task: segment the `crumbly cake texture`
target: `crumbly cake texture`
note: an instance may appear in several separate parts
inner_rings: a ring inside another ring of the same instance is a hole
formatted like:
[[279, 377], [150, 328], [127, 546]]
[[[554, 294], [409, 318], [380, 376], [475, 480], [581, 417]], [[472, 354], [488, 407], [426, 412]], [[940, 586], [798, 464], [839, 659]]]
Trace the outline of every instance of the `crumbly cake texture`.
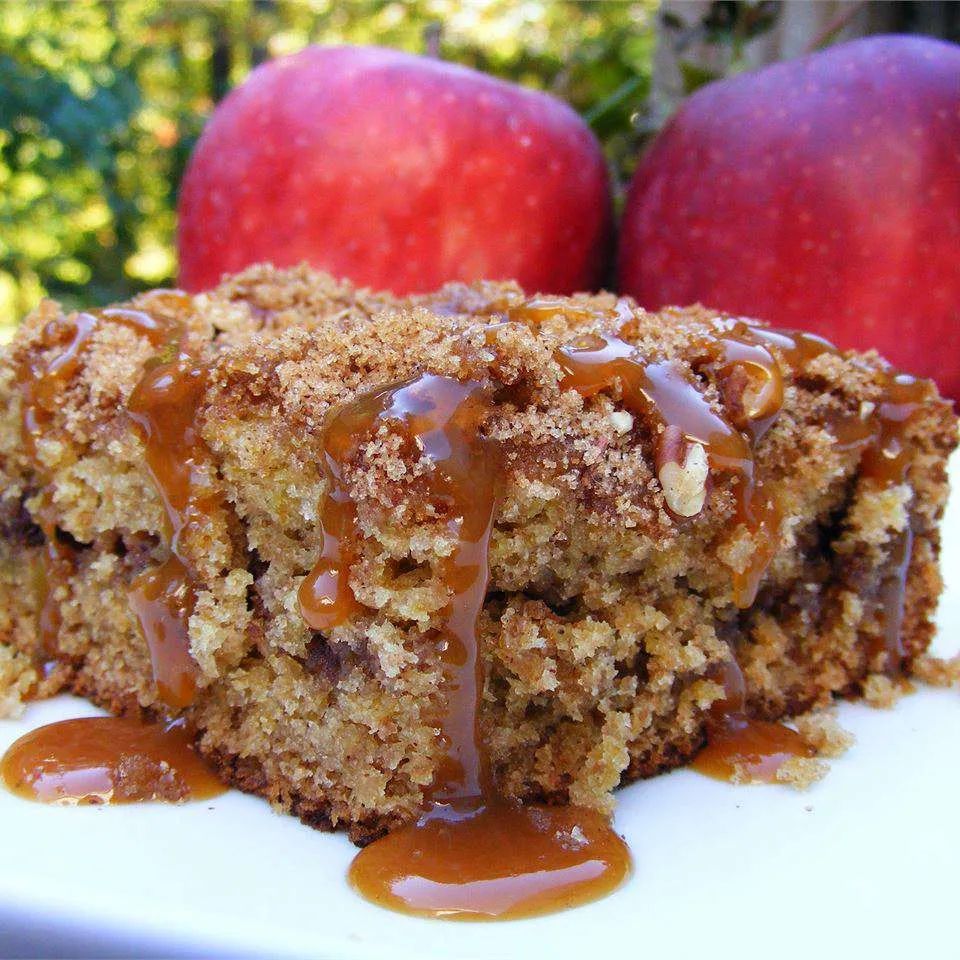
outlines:
[[[747, 682], [750, 713], [771, 720], [827, 705], [834, 694], [858, 692], [868, 676], [882, 670], [882, 597], [899, 534], [912, 514], [914, 546], [906, 581], [902, 637], [908, 660], [924, 664], [940, 582], [937, 525], [947, 496], [946, 459], [956, 443], [956, 421], [946, 404], [931, 401], [910, 420], [905, 439], [915, 453], [907, 484], [885, 488], [858, 476], [858, 453], [839, 446], [824, 424], [879, 400], [886, 364], [874, 354], [822, 355], [788, 377], [782, 413], [755, 449], [756, 464], [784, 510], [779, 547], [750, 609], [736, 608], [730, 578], [756, 548], [747, 529], [735, 523], [734, 477], [716, 475], [703, 513], [680, 521], [666, 507], [654, 465], [655, 427], [622, 408], [615, 388], [589, 398], [560, 387], [554, 348], [599, 325], [584, 308], [611, 308], [613, 295], [564, 299], [529, 323], [486, 327], [491, 316], [524, 296], [508, 283], [449, 287], [431, 296], [402, 301], [358, 290], [302, 267], [283, 271], [254, 267], [195, 299], [184, 319], [195, 351], [213, 365], [198, 421], [224, 502], [184, 544], [201, 586], [190, 626], [190, 646], [201, 673], [199, 697], [185, 710], [203, 752], [226, 779], [321, 827], [347, 827], [359, 843], [415, 815], [441, 752], [434, 721], [445, 697], [431, 639], [450, 593], [434, 572], [453, 547], [442, 505], [431, 503], [422, 478], [432, 465], [384, 429], [362, 447], [347, 472], [364, 539], [350, 583], [365, 612], [327, 635], [312, 634], [298, 612], [297, 588], [320, 554], [318, 512], [325, 490], [317, 451], [327, 411], [365, 390], [427, 372], [499, 385], [485, 432], [504, 452], [505, 487], [492, 534], [489, 589], [479, 626], [487, 676], [480, 722], [500, 788], [507, 795], [610, 808], [613, 787], [688, 760], [704, 742], [707, 710], [724, 695], [717, 669], [735, 652]], [[144, 467], [144, 448], [123, 407], [155, 349], [131, 327], [102, 322], [64, 387], [52, 422], [33, 459], [24, 452], [17, 372], [27, 360], [44, 361], [41, 329], [60, 312], [49, 301], [28, 317], [0, 362], [0, 478], [0, 708], [14, 713], [21, 698], [69, 689], [119, 713], [169, 714], [155, 690], [147, 647], [128, 605], [128, 585], [145, 568], [168, 558], [162, 503]], [[76, 556], [73, 574], [50, 586], [61, 621], [53, 662], [39, 668], [37, 575], [44, 548], [38, 521], [41, 499]], [[693, 345], [716, 314], [699, 307], [651, 314], [636, 309], [631, 337], [643, 355], [672, 359], [685, 370]], [[722, 409], [717, 385], [702, 370], [695, 379], [716, 410]], [[838, 735], [810, 727], [809, 736], [837, 746]]]

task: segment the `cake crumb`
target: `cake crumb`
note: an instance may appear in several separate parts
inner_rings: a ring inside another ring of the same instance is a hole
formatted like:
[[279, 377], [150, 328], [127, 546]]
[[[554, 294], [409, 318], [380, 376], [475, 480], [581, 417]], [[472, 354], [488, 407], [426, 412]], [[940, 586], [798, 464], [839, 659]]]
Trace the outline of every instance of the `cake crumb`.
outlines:
[[905, 678], [892, 678], [884, 674], [872, 673], [867, 676], [862, 685], [864, 699], [867, 704], [877, 709], [890, 709], [905, 695], [913, 691], [913, 686]]
[[806, 789], [825, 777], [829, 769], [829, 765], [824, 761], [816, 758], [798, 757], [792, 757], [781, 765], [776, 773], [776, 781], [800, 790]]
[[0, 646], [0, 719], [15, 719], [22, 715], [26, 700], [37, 684], [37, 674], [29, 658], [10, 647]]
[[935, 687], [947, 688], [953, 686], [960, 687], [960, 653], [950, 658], [943, 658], [927, 654], [915, 658], [910, 668], [911, 675], [918, 680]]
[[634, 419], [632, 415], [625, 411], [614, 411], [609, 414], [608, 419], [616, 432], [622, 435], [628, 433], [632, 430], [634, 423]]
[[796, 717], [794, 721], [797, 730], [809, 747], [815, 751], [818, 757], [836, 758], [843, 755], [855, 742], [854, 735], [841, 727], [833, 713], [826, 710], [810, 712]]

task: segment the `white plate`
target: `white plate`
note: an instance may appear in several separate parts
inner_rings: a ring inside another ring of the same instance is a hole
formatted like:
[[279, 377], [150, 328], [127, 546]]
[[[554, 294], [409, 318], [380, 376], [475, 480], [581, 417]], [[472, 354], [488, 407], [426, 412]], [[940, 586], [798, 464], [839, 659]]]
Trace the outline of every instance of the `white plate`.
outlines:
[[[344, 836], [315, 833], [289, 817], [275, 815], [263, 801], [234, 792], [204, 804], [67, 809], [38, 806], [0, 791], [0, 955], [91, 956], [307, 956], [353, 960], [526, 957], [579, 958], [643, 957], [652, 960], [835, 956], [959, 956], [956, 925], [960, 822], [956, 807], [960, 798], [960, 700], [956, 691], [922, 689], [890, 711], [875, 711], [858, 704], [841, 704], [840, 720], [858, 739], [822, 783], [802, 794], [785, 787], [734, 787], [682, 770], [621, 790], [616, 821], [635, 855], [635, 876], [609, 898], [568, 913], [513, 923], [465, 924], [407, 918], [373, 907], [353, 894], [343, 878], [354, 851]], [[938, 653], [956, 652], [960, 630], [960, 490], [946, 518], [943, 563], [949, 588], [940, 608]], [[64, 697], [30, 706], [23, 721], [0, 723], [0, 749], [39, 723], [97, 712], [80, 700]], [[954, 458], [952, 474], [960, 487], [960, 459]]]

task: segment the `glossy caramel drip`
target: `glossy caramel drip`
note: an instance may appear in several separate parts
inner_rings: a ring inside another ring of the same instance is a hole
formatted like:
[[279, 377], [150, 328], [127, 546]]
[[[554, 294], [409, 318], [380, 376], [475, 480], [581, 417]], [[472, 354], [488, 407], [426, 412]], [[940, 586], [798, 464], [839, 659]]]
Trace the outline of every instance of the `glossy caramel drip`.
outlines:
[[195, 571], [184, 542], [208, 526], [210, 515], [221, 504], [221, 495], [213, 483], [210, 454], [199, 432], [198, 413], [208, 381], [208, 367], [190, 351], [185, 330], [180, 324], [171, 324], [158, 333], [165, 341], [158, 356], [151, 361], [127, 402], [127, 415], [137, 427], [145, 446], [145, 465], [164, 506], [171, 557], [157, 568], [147, 569], [130, 585], [129, 602], [137, 617], [149, 649], [158, 695], [169, 705], [180, 709], [195, 700], [199, 670], [189, 651], [189, 620], [196, 602]]
[[209, 798], [225, 792], [225, 788], [194, 751], [189, 737], [181, 725], [152, 725], [117, 717], [98, 717], [62, 721], [38, 728], [15, 741], [0, 760], [0, 773], [7, 789], [29, 800], [60, 805], [113, 804], [158, 800], [168, 802]]
[[[57, 317], [47, 323], [41, 332], [39, 343], [40, 350], [26, 358], [17, 371], [17, 380], [22, 396], [21, 426], [25, 448], [35, 467], [43, 469], [37, 458], [37, 442], [48, 434], [64, 388], [79, 370], [83, 354], [89, 346], [97, 329], [102, 321], [127, 327], [157, 345], [165, 333], [166, 325], [141, 310], [117, 307], [105, 309], [94, 313], [84, 312], [64, 317]], [[155, 291], [150, 302], [162, 296], [169, 298], [187, 296], [174, 291]]]
[[[42, 465], [38, 458], [38, 443], [49, 433], [60, 395], [68, 381], [74, 376], [79, 368], [81, 355], [90, 341], [97, 324], [97, 317], [88, 313], [79, 313], [68, 318], [58, 317], [48, 322], [41, 331], [40, 346], [42, 353], [28, 355], [17, 370], [17, 382], [22, 396], [21, 417], [21, 430], [25, 451], [35, 467], [42, 471]], [[56, 349], [51, 358], [47, 352]]]
[[57, 598], [58, 587], [66, 582], [74, 572], [76, 557], [73, 549], [60, 541], [53, 526], [47, 523], [41, 526], [46, 540], [42, 546], [41, 561], [38, 579], [38, 629], [40, 645], [39, 657], [42, 661], [55, 654], [62, 621], [59, 602]]
[[[40, 333], [40, 350], [28, 356], [16, 372], [22, 399], [22, 431], [25, 449], [44, 481], [46, 471], [38, 458], [38, 443], [51, 432], [62, 391], [79, 370], [82, 358], [101, 324], [121, 325], [146, 338], [161, 353], [149, 366], [128, 401], [127, 412], [145, 440], [147, 468], [162, 499], [168, 522], [172, 559], [158, 569], [144, 573], [131, 584], [130, 599], [149, 646], [159, 693], [170, 705], [179, 707], [191, 702], [196, 683], [196, 667], [188, 653], [187, 621], [193, 610], [195, 593], [190, 568], [179, 542], [185, 530], [202, 526], [217, 501], [204, 469], [209, 459], [195, 423], [197, 408], [206, 384], [206, 368], [189, 353], [180, 316], [191, 306], [191, 297], [178, 291], [157, 290], [141, 298], [140, 305], [157, 313], [117, 306], [49, 321]], [[55, 598], [55, 585], [69, 575], [73, 553], [56, 539], [54, 525], [41, 523], [46, 539], [40, 582], [41, 597], [39, 630], [43, 649], [52, 652], [60, 623], [59, 606]]]
[[218, 502], [218, 496], [207, 474], [210, 456], [200, 435], [197, 414], [207, 383], [207, 369], [186, 347], [184, 336], [180, 332], [166, 350], [173, 356], [151, 364], [131, 394], [127, 404], [127, 414], [139, 428], [146, 450], [146, 465], [163, 502], [168, 523], [171, 549], [177, 555], [180, 551], [180, 540], [184, 532], [205, 526], [210, 511]]
[[892, 542], [888, 569], [880, 587], [880, 605], [883, 633], [881, 638], [884, 657], [884, 669], [895, 674], [901, 670], [903, 659], [907, 652], [903, 642], [902, 631], [905, 613], [906, 586], [913, 553], [914, 534], [909, 517], [904, 530], [897, 534]]
[[[712, 470], [729, 473], [739, 479], [735, 488], [738, 521], [744, 523], [754, 537], [755, 549], [748, 569], [733, 576], [734, 596], [739, 607], [751, 606], [765, 569], [775, 553], [780, 520], [779, 510], [757, 477], [751, 445], [744, 434], [714, 410], [697, 385], [672, 360], [648, 361], [639, 356], [637, 348], [617, 334], [588, 334], [556, 351], [555, 357], [563, 372], [560, 388], [576, 390], [587, 398], [619, 384], [623, 406], [662, 427], [657, 440], [657, 460], [664, 454], [663, 445], [673, 430], [679, 430], [686, 442], [702, 444]], [[759, 347], [735, 340], [732, 335], [702, 344], [711, 359], [719, 362], [723, 374], [729, 381], [739, 370], [755, 384], [760, 363]], [[779, 371], [773, 358], [766, 354], [774, 366], [763, 375], [763, 386], [754, 389], [755, 397], [742, 409], [744, 418], [756, 411], [758, 421], [768, 427], [780, 409], [783, 394]]]
[[716, 335], [701, 342], [698, 365], [706, 361], [714, 366], [719, 389], [732, 423], [748, 435], [752, 443], [757, 443], [774, 423], [783, 406], [785, 385], [782, 368], [770, 350], [754, 332], [758, 329], [738, 320], [722, 320], [715, 323]]
[[556, 351], [556, 358], [564, 373], [560, 386], [564, 389], [574, 389], [587, 398], [619, 384], [623, 395], [622, 402], [625, 407], [664, 426], [677, 426], [688, 440], [703, 444], [714, 469], [732, 472], [744, 478], [752, 485], [753, 457], [746, 439], [722, 417], [713, 411], [707, 399], [695, 384], [687, 378], [679, 366], [671, 361], [646, 361], [639, 357], [636, 347], [614, 334], [589, 334]]
[[565, 320], [585, 323], [597, 320], [599, 316], [614, 322], [618, 315], [615, 311], [599, 311], [594, 307], [564, 298], [538, 296], [509, 305], [503, 312], [507, 321], [520, 323], [533, 329], [539, 329], [541, 325], [555, 315], [562, 315]]
[[746, 683], [737, 661], [731, 657], [724, 665], [720, 678], [725, 690], [724, 699], [714, 704], [709, 715], [707, 727], [707, 744], [694, 759], [692, 767], [705, 775], [731, 782], [777, 782], [777, 773], [788, 760], [799, 757], [812, 757], [815, 753], [797, 732], [784, 725], [750, 718], [747, 711]]
[[[84, 353], [89, 347], [101, 321], [122, 325], [156, 343], [162, 334], [163, 324], [142, 311], [125, 308], [108, 308], [94, 313], [85, 312], [50, 320], [41, 330], [37, 349], [26, 355], [16, 369], [16, 382], [21, 395], [21, 432], [24, 449], [45, 488], [38, 513], [38, 523], [45, 537], [37, 578], [38, 600], [38, 629], [41, 660], [54, 655], [61, 624], [60, 604], [57, 598], [57, 588], [73, 574], [76, 552], [59, 538], [49, 509], [48, 470], [39, 456], [39, 444], [53, 432], [56, 413], [61, 404], [62, 392], [79, 371]], [[152, 303], [164, 298], [168, 307], [187, 296], [173, 291], [156, 291], [145, 299]]]
[[906, 374], [892, 373], [888, 377], [883, 396], [870, 419], [875, 426], [870, 442], [864, 451], [861, 468], [864, 476], [884, 484], [900, 484], [905, 482], [911, 462], [911, 454], [905, 443], [907, 429], [911, 419], [921, 408], [932, 400], [934, 395], [932, 384], [926, 380], [920, 380]]
[[358, 556], [360, 534], [356, 521], [356, 511], [343, 470], [381, 427], [401, 435], [408, 444], [416, 447], [434, 468], [425, 476], [431, 499], [445, 505], [451, 516], [448, 525], [456, 547], [437, 572], [452, 594], [444, 614], [439, 646], [448, 704], [440, 726], [446, 750], [433, 790], [434, 799], [480, 796], [489, 777], [477, 727], [476, 710], [483, 670], [477, 651], [476, 622], [483, 603], [488, 577], [486, 557], [495, 504], [499, 467], [496, 448], [479, 437], [478, 431], [489, 410], [488, 388], [476, 381], [462, 382], [428, 373], [408, 383], [376, 390], [335, 411], [324, 430], [323, 451], [329, 487], [321, 511], [322, 550], [320, 559], [299, 590], [302, 616], [313, 630], [328, 631], [350, 619], [361, 607], [349, 585], [350, 568]]
[[157, 567], [149, 567], [134, 579], [128, 591], [129, 604], [140, 625], [150, 653], [152, 671], [160, 700], [177, 709], [188, 706], [194, 701], [197, 690], [198, 668], [190, 653], [188, 626], [195, 604], [195, 591], [191, 575], [179, 557], [173, 556]]
[[699, 772], [717, 779], [733, 782], [778, 783], [778, 772], [790, 759], [812, 757], [814, 752], [797, 732], [782, 724], [753, 719], [741, 714], [729, 714], [709, 731], [707, 744], [693, 760], [692, 767]]
[[795, 374], [804, 372], [811, 361], [824, 354], [836, 355], [840, 352], [835, 345], [817, 335], [803, 331], [782, 329], [767, 327], [753, 321], [741, 320], [735, 322], [749, 329], [751, 338], [770, 347], [775, 347], [791, 367]]
[[321, 508], [322, 551], [319, 561], [301, 586], [299, 597], [303, 618], [314, 630], [329, 631], [363, 610], [349, 585], [350, 569], [359, 557], [360, 535], [346, 469], [381, 429], [397, 434], [433, 466], [423, 477], [430, 500], [446, 511], [455, 546], [436, 572], [451, 593], [436, 640], [445, 702], [436, 721], [443, 750], [427, 798], [427, 808], [418, 820], [387, 835], [359, 853], [350, 869], [350, 881], [366, 898], [390, 908], [420, 915], [459, 918], [506, 918], [549, 912], [602, 896], [621, 883], [630, 865], [628, 850], [603, 819], [585, 810], [518, 805], [498, 796], [478, 722], [484, 675], [477, 626], [489, 579], [487, 556], [502, 469], [497, 447], [479, 433], [490, 408], [490, 389], [481, 383], [425, 374], [409, 382], [371, 392], [334, 411], [326, 426], [322, 456], [329, 489]]

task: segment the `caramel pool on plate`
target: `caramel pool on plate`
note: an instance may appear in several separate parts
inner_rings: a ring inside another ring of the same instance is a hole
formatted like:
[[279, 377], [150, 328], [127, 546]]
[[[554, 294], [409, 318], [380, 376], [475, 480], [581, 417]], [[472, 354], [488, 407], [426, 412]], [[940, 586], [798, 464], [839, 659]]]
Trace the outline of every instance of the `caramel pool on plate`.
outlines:
[[58, 805], [115, 804], [151, 801], [175, 802], [209, 798], [225, 792], [225, 788], [194, 750], [189, 736], [181, 726], [144, 724], [120, 717], [96, 717], [66, 720], [39, 727], [15, 741], [0, 760], [0, 774], [6, 787], [12, 792], [29, 800]]
[[604, 815], [573, 807], [522, 806], [501, 800], [475, 806], [436, 806], [414, 824], [398, 829], [360, 852], [350, 868], [350, 882], [366, 897], [384, 907], [420, 915], [466, 920], [515, 919], [558, 911], [600, 898], [620, 886], [630, 873], [631, 861], [626, 843], [613, 831]]

